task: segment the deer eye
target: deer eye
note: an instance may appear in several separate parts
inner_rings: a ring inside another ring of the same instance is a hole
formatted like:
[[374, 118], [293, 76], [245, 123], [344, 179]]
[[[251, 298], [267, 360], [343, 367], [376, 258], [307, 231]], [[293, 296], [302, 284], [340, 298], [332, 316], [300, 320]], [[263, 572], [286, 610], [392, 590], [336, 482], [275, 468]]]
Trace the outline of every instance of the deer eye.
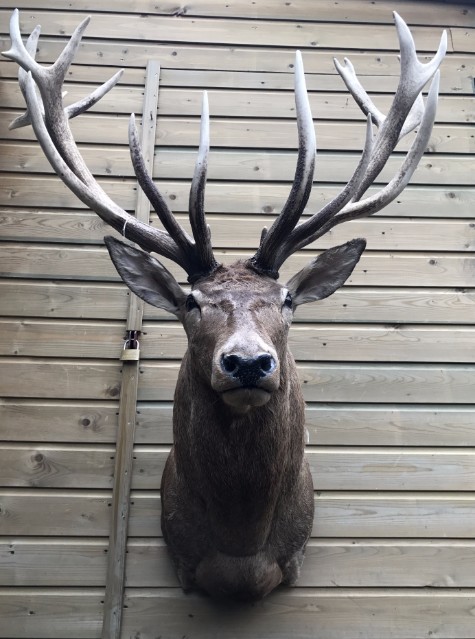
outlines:
[[189, 312], [194, 309], [199, 309], [199, 306], [196, 300], [192, 294], [189, 294], [186, 300], [185, 305], [186, 311]]
[[292, 310], [292, 297], [289, 291], [287, 294], [283, 305], [288, 308], [291, 308]]

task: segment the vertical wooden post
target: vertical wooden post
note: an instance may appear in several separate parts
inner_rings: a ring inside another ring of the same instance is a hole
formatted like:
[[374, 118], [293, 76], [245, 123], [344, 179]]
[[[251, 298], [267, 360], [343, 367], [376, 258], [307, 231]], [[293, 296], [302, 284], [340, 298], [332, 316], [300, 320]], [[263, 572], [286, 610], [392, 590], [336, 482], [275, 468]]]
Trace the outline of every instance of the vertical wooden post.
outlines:
[[[137, 396], [139, 369], [139, 358], [123, 362], [121, 390], [113, 492], [111, 529], [109, 543], [108, 563], [102, 634], [102, 639], [119, 639], [121, 630], [125, 575], [125, 565], [131, 482], [132, 478], [133, 449], [136, 424]], [[153, 165], [160, 68], [156, 61], [149, 61], [147, 66], [142, 124], [142, 146], [145, 162], [151, 175], [153, 171]], [[142, 331], [143, 302], [131, 292], [126, 329], [130, 331]], [[136, 213], [137, 219], [148, 223], [150, 211], [150, 204], [142, 190], [138, 186]]]

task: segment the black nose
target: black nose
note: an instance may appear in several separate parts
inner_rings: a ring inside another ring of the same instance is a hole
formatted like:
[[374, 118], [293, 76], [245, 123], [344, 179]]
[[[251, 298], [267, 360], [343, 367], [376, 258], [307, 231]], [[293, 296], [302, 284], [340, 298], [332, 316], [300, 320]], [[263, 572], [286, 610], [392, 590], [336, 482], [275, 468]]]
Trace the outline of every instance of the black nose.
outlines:
[[224, 372], [230, 376], [239, 380], [243, 386], [254, 386], [259, 379], [268, 375], [275, 369], [276, 363], [273, 357], [268, 354], [262, 354], [254, 358], [245, 358], [235, 354], [222, 355], [221, 362], [221, 366]]

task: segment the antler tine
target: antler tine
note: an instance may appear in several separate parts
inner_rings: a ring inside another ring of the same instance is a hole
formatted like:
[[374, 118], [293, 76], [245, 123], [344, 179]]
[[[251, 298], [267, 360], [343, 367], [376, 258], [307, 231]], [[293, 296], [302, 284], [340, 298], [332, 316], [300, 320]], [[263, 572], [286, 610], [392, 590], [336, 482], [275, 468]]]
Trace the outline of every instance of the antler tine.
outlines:
[[167, 232], [173, 237], [177, 245], [185, 252], [192, 246], [192, 240], [177, 222], [163, 197], [153, 182], [147, 170], [138, 136], [138, 132], [135, 123], [135, 115], [131, 114], [129, 121], [129, 146], [131, 158], [135, 174], [140, 185], [150, 202]]
[[[28, 38], [25, 47], [27, 53], [34, 61], [36, 54], [36, 50], [41, 30], [40, 26], [38, 24]], [[13, 130], [31, 124], [28, 107], [25, 112], [12, 121], [9, 126], [9, 130]], [[18, 79], [21, 92], [25, 98], [27, 72], [20, 65], [18, 68]], [[3, 55], [7, 55], [4, 52]]]
[[366, 135], [364, 149], [358, 164], [352, 176], [342, 191], [328, 203], [316, 214], [296, 227], [283, 244], [277, 253], [275, 262], [277, 270], [292, 253], [312, 242], [323, 233], [319, 233], [319, 229], [325, 226], [333, 216], [352, 200], [354, 192], [358, 187], [367, 169], [373, 149], [373, 131], [371, 114], [368, 113], [367, 120]]
[[437, 71], [431, 83], [426, 105], [419, 130], [398, 172], [385, 187], [372, 196], [360, 201], [352, 202], [340, 209], [338, 213], [324, 216], [325, 208], [331, 208], [331, 203], [320, 212], [295, 229], [295, 233], [288, 239], [291, 249], [287, 256], [293, 252], [302, 248], [322, 236], [335, 226], [347, 221], [375, 214], [390, 203], [404, 190], [413, 174], [427, 146], [435, 119], [438, 96], [440, 72]]
[[343, 66], [336, 58], [333, 59], [334, 65], [357, 104], [365, 115], [370, 114], [374, 123], [380, 128], [386, 118], [383, 113], [378, 110], [359, 81], [353, 65], [349, 59], [345, 57]]
[[[135, 242], [147, 251], [154, 251], [176, 262], [186, 271], [189, 267], [189, 263], [173, 238], [166, 233], [140, 222], [112, 201], [99, 185], [90, 172], [79, 152], [69, 127], [68, 116], [87, 109], [115, 85], [120, 76], [120, 72], [100, 87], [87, 98], [78, 102], [68, 110], [63, 109], [62, 100], [62, 87], [64, 76], [71, 62], [88, 21], [84, 21], [75, 31], [71, 42], [67, 44], [59, 58], [59, 62], [47, 68], [40, 66], [32, 56], [36, 47], [39, 30], [35, 30], [26, 47], [22, 43], [19, 27], [18, 12], [14, 11], [11, 22], [12, 48], [7, 52], [7, 56], [15, 60], [27, 71], [22, 78], [24, 94], [31, 123], [45, 155], [54, 169], [69, 188], [89, 207], [93, 210], [108, 224], [128, 239]], [[37, 93], [36, 85], [40, 89], [41, 98]]]
[[275, 257], [283, 241], [295, 227], [308, 201], [312, 186], [315, 166], [316, 144], [314, 125], [309, 103], [301, 54], [297, 50], [295, 61], [295, 97], [299, 144], [298, 157], [294, 180], [290, 194], [281, 212], [267, 233], [263, 234], [259, 248], [255, 255], [251, 258], [250, 262], [255, 270], [265, 273], [277, 279], [278, 274], [274, 265]]
[[[20, 71], [20, 82], [27, 106], [27, 112], [14, 122], [14, 126], [23, 126], [31, 121], [36, 135], [49, 162], [64, 182], [86, 205], [92, 209], [108, 224], [147, 251], [154, 251], [176, 262], [189, 274], [189, 281], [208, 273], [218, 266], [213, 257], [205, 262], [201, 254], [204, 249], [197, 246], [176, 221], [152, 181], [147, 172], [141, 151], [133, 115], [129, 127], [129, 136], [132, 160], [140, 184], [159, 214], [168, 233], [152, 227], [137, 220], [112, 201], [99, 185], [87, 167], [77, 147], [69, 126], [69, 119], [87, 110], [111, 90], [121, 76], [122, 70], [85, 98], [66, 108], [62, 106], [62, 87], [68, 69], [72, 62], [84, 32], [89, 22], [88, 17], [77, 27], [55, 63], [49, 67], [41, 67], [34, 58], [40, 29], [35, 29], [25, 46], [21, 38], [19, 23], [19, 12], [15, 10], [10, 21], [12, 47], [5, 55], [18, 62], [24, 71]], [[205, 228], [206, 243], [211, 251], [208, 229]], [[35, 91], [37, 86], [41, 95]]]
[[[275, 273], [282, 264], [291, 254], [317, 239], [337, 224], [353, 219], [374, 214], [393, 200], [405, 187], [413, 174], [429, 140], [434, 121], [438, 94], [439, 75], [438, 68], [446, 52], [446, 33], [443, 32], [436, 56], [426, 64], [419, 62], [412, 36], [405, 23], [395, 12], [394, 16], [401, 49], [401, 76], [392, 105], [386, 117], [376, 108], [357, 78], [352, 64], [346, 58], [344, 67], [335, 60], [336, 67], [357, 103], [367, 116], [367, 130], [365, 147], [360, 160], [351, 178], [341, 193], [310, 218], [294, 228], [275, 250], [273, 263]], [[418, 125], [419, 131], [401, 167], [389, 184], [374, 195], [358, 201], [383, 168], [399, 139]], [[425, 107], [421, 92], [425, 84], [434, 76]], [[374, 140], [371, 129], [371, 121], [375, 122], [380, 130]]]
[[427, 146], [435, 119], [438, 97], [440, 72], [436, 71], [430, 87], [422, 120], [416, 136], [399, 170], [387, 185], [374, 195], [357, 202], [353, 202], [344, 207], [338, 214], [327, 222], [309, 241], [313, 241], [338, 224], [361, 217], [372, 215], [386, 206], [402, 192], [410, 180]]
[[37, 63], [33, 56], [32, 45], [35, 37], [35, 49], [39, 37], [40, 27], [36, 26], [29, 39], [26, 48], [23, 43], [20, 30], [19, 21], [19, 12], [16, 8], [12, 13], [10, 20], [10, 28], [11, 48], [1, 54], [16, 62], [27, 72], [31, 71], [36, 80], [36, 76], [45, 76], [47, 70]]
[[434, 58], [424, 65], [418, 59], [414, 41], [411, 32], [402, 18], [395, 11], [393, 14], [396, 26], [400, 46], [401, 74], [399, 83], [392, 104], [375, 142], [374, 151], [365, 177], [354, 198], [358, 200], [379, 174], [396, 145], [405, 122], [416, 99], [424, 86], [436, 72], [446, 52], [447, 44], [447, 36], [445, 30], [442, 34], [438, 49]]
[[217, 263], [214, 257], [212, 248], [209, 228], [206, 223], [204, 204], [204, 197], [207, 175], [209, 148], [209, 109], [207, 91], [203, 93], [200, 127], [200, 134], [199, 149], [195, 165], [195, 168], [189, 195], [189, 216], [192, 230], [196, 245], [197, 252], [205, 270], [209, 272], [213, 271], [217, 267]]
[[[123, 74], [123, 68], [117, 72], [117, 73], [86, 97], [69, 106], [64, 109], [65, 116], [69, 119], [76, 117], [90, 108], [96, 103], [117, 84]], [[41, 29], [38, 24], [28, 38], [23, 52], [23, 44], [21, 40], [21, 35], [19, 31], [18, 13], [12, 18], [13, 24], [13, 31], [15, 34], [15, 42], [17, 43], [19, 38], [22, 46], [17, 45], [16, 48], [23, 53], [23, 60], [28, 60], [30, 71], [33, 66], [42, 75], [43, 68], [40, 64], [36, 68], [36, 51]], [[31, 124], [28, 108], [25, 112], [10, 123], [9, 128], [11, 130], [23, 127]], [[19, 85], [23, 95], [25, 96], [25, 90], [27, 71], [20, 65], [18, 75]], [[32, 59], [28, 59], [25, 55], [25, 52]], [[31, 65], [31, 61], [35, 62], [35, 65]], [[8, 56], [9, 51], [3, 54]], [[70, 67], [70, 61], [66, 68]]]
[[[374, 123], [380, 128], [384, 124], [386, 117], [374, 104], [357, 77], [355, 70], [351, 62], [348, 58], [344, 58], [344, 66], [334, 57], [334, 64], [339, 74], [358, 105], [365, 115], [370, 114]], [[419, 93], [413, 106], [403, 126], [399, 136], [398, 141], [419, 125], [424, 111], [424, 104], [421, 93]]]
[[214, 258], [212, 250], [209, 231], [205, 221], [203, 202], [209, 144], [209, 121], [207, 101], [206, 96], [204, 100], [200, 141], [200, 146], [190, 193], [189, 213], [194, 239], [192, 239], [175, 219], [165, 200], [155, 185], [147, 170], [138, 137], [134, 116], [132, 113], [129, 124], [129, 144], [132, 162], [137, 179], [156, 212], [166, 230], [176, 243], [183, 259], [187, 264], [190, 284], [198, 278], [215, 270], [218, 264]]
[[156, 251], [178, 263], [185, 268], [178, 259], [176, 243], [165, 233], [139, 222], [125, 211], [116, 205], [100, 190], [93, 190], [80, 179], [69, 167], [57, 149], [46, 127], [32, 76], [29, 72], [26, 84], [26, 93], [30, 110], [33, 129], [45, 155], [56, 172], [77, 197], [98, 214], [103, 220], [130, 240], [137, 243], [148, 251]]

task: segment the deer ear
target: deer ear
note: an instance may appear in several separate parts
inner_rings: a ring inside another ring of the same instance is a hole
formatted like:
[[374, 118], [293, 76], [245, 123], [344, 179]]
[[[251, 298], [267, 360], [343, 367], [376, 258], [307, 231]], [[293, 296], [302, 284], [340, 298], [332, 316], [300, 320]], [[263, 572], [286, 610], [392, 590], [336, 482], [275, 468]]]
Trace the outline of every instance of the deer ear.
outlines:
[[343, 285], [351, 274], [366, 246], [366, 239], [354, 239], [342, 245], [328, 249], [321, 254], [290, 279], [286, 286], [291, 294], [294, 306], [326, 298], [332, 294]]
[[113, 263], [123, 281], [136, 295], [148, 303], [178, 316], [181, 308], [186, 298], [186, 294], [169, 271], [157, 260], [144, 251], [135, 248], [111, 236], [106, 236], [104, 240]]

